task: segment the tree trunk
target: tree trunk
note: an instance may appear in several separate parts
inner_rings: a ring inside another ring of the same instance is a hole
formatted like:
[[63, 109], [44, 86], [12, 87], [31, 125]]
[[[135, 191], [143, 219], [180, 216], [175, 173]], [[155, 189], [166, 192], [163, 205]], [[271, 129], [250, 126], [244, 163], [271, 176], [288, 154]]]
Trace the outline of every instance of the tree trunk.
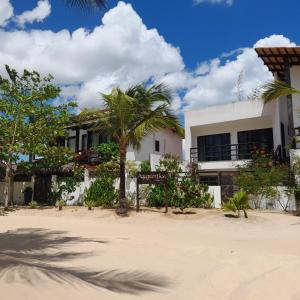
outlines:
[[117, 209], [117, 214], [124, 215], [127, 213], [127, 209], [126, 192], [126, 174], [125, 170], [126, 156], [126, 150], [127, 152], [126, 146], [125, 146], [121, 144], [120, 147], [120, 166], [119, 175], [120, 179], [119, 186], [119, 205]]
[[248, 218], [248, 215], [245, 209], [243, 210], [244, 214], [244, 217], [247, 218]]
[[4, 195], [5, 193], [4, 205], [4, 209], [8, 211], [9, 203], [13, 204], [12, 203], [13, 191], [12, 186], [13, 182], [12, 177], [12, 167], [10, 159], [7, 163], [6, 167], [5, 180]]

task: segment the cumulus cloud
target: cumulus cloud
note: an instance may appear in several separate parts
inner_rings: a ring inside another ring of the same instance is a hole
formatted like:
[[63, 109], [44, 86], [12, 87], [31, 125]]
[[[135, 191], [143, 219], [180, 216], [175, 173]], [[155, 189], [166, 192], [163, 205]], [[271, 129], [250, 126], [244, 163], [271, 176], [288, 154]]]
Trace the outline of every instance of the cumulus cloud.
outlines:
[[229, 6], [231, 6], [233, 4], [234, 0], [195, 0], [193, 1], [197, 4], [207, 3], [214, 4], [225, 4]]
[[48, 0], [39, 0], [36, 7], [31, 10], [25, 11], [21, 14], [15, 17], [15, 21], [19, 26], [24, 27], [25, 24], [28, 23], [32, 24], [34, 22], [42, 22], [45, 18], [49, 16], [51, 12], [51, 6]]
[[[221, 58], [224, 58], [224, 54], [217, 58], [210, 61], [201, 63], [196, 71], [193, 80], [194, 86], [188, 90], [184, 97], [184, 106], [187, 108], [191, 108], [219, 104], [238, 100], [238, 87], [237, 83], [239, 79], [240, 74], [242, 74], [241, 80], [239, 88], [242, 90], [244, 95], [249, 94], [256, 88], [267, 81], [272, 79], [272, 75], [264, 65], [262, 61], [258, 58], [254, 48], [258, 47], [295, 46], [289, 39], [281, 35], [272, 35], [272, 36], [259, 40], [253, 47], [237, 49], [237, 54], [236, 58], [222, 62]], [[231, 51], [230, 56], [235, 52], [236, 51]]]
[[[36, 70], [43, 74], [51, 73], [55, 77], [56, 83], [62, 86], [62, 97], [66, 99], [75, 98], [79, 103], [79, 108], [90, 107], [98, 107], [102, 104], [101, 99], [101, 93], [107, 93], [115, 86], [126, 88], [131, 85], [145, 81], [164, 82], [173, 89], [174, 93], [173, 109], [178, 112], [188, 109], [236, 101], [238, 97], [237, 81], [241, 73], [240, 87], [245, 96], [266, 81], [271, 79], [272, 75], [257, 56], [254, 48], [266, 46], [295, 46], [290, 40], [281, 35], [273, 35], [260, 40], [251, 47], [235, 49], [208, 61], [199, 62], [198, 66], [193, 70], [186, 69], [179, 49], [166, 42], [156, 29], [148, 29], [131, 5], [120, 1], [117, 6], [107, 12], [102, 19], [102, 25], [97, 26], [90, 32], [81, 27], [72, 32], [65, 30], [56, 32], [49, 30], [28, 30], [20, 29], [10, 30], [0, 29], [0, 73], [4, 75], [4, 64], [8, 64], [20, 71], [24, 69]], [[3, 20], [10, 18], [8, 14]], [[5, 2], [0, 0], [0, 5]]]
[[80, 28], [72, 32], [65, 30], [55, 32], [48, 30], [33, 30], [29, 31], [21, 30], [10, 31], [0, 30], [0, 67], [7, 63], [20, 71], [25, 68], [37, 70], [44, 74], [51, 73], [59, 84], [66, 86], [64, 93], [69, 96], [73, 93], [79, 101], [80, 106], [93, 106], [99, 104], [100, 92], [108, 92], [115, 84], [123, 87], [151, 79], [159, 78], [167, 74], [184, 70], [184, 64], [179, 50], [166, 42], [156, 29], [148, 29], [129, 3], [119, 2], [117, 6], [106, 13], [102, 20], [102, 25], [96, 27], [90, 32]]
[[9, 0], [0, 0], [0, 27], [3, 26], [5, 26], [7, 22], [13, 15], [13, 7], [10, 2]]

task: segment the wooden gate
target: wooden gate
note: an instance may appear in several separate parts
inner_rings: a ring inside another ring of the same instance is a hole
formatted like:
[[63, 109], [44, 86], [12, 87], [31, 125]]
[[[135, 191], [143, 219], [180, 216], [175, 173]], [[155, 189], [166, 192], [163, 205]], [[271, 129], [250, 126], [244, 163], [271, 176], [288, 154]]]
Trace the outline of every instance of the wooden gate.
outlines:
[[34, 200], [41, 204], [49, 204], [50, 199], [51, 187], [51, 175], [47, 175], [43, 174], [44, 175], [38, 175], [35, 177], [34, 190]]

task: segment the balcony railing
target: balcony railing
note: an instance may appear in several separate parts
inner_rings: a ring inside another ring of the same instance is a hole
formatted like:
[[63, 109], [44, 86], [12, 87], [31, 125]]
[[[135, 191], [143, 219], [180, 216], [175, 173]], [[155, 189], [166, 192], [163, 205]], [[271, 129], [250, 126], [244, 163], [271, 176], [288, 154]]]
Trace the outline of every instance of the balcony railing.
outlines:
[[[261, 149], [266, 149], [262, 145], [258, 145], [254, 143], [248, 143], [246, 144], [234, 144], [224, 145], [212, 146], [208, 146], [197, 148], [191, 148], [190, 153], [191, 161], [196, 162], [222, 161], [232, 161], [250, 159], [252, 156], [254, 148]], [[270, 152], [269, 148], [267, 152]]]

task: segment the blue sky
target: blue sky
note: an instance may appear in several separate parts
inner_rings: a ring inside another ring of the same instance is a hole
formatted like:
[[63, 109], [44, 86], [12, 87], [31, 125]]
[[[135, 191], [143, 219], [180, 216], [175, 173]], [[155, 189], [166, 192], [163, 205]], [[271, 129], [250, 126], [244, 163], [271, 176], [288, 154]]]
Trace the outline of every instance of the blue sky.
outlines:
[[[255, 55], [253, 46], [287, 46], [299, 44], [298, 23], [300, 4], [293, 0], [250, 0], [198, 0], [198, 4], [193, 0], [136, 0], [120, 2], [109, 0], [108, 10], [92, 14], [64, 7], [61, 0], [40, 0], [40, 11], [23, 15], [24, 11], [34, 10], [38, 4], [38, 0], [0, 0], [0, 37], [4, 44], [0, 48], [0, 73], [4, 63], [9, 63], [18, 69], [24, 67], [33, 68], [42, 72], [51, 72], [63, 87], [63, 98], [77, 98], [81, 107], [99, 105], [101, 101], [96, 96], [98, 92], [107, 92], [114, 84], [124, 87], [137, 81], [151, 78], [154, 82], [165, 81], [174, 91], [174, 108], [181, 116], [184, 110], [236, 100], [236, 88], [238, 77], [241, 76], [244, 97], [247, 98], [258, 85], [272, 78], [270, 74]], [[1, 4], [3, 13], [9, 6], [15, 10], [1, 19]], [[103, 15], [105, 22], [101, 27]]]

